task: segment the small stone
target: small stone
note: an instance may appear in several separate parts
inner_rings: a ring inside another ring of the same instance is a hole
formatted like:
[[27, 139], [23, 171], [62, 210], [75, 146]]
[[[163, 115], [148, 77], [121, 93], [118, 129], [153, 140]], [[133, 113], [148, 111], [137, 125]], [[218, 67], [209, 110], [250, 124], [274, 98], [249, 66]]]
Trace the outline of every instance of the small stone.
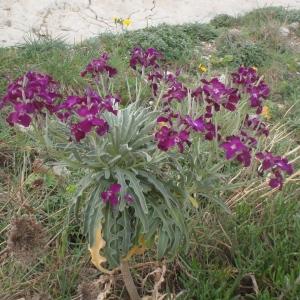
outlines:
[[233, 28], [229, 30], [228, 33], [229, 34], [233, 36], [238, 36], [242, 33], [241, 32], [240, 30], [236, 28]]
[[226, 34], [226, 38], [232, 42], [235, 42], [241, 39], [241, 32], [240, 30], [236, 28], [233, 28], [229, 30], [228, 31]]
[[51, 300], [51, 298], [48, 294], [44, 293], [40, 294], [34, 294], [31, 299], [32, 300]]
[[300, 23], [298, 22], [294, 22], [290, 24], [289, 23], [289, 27], [290, 29], [295, 31], [299, 29], [300, 27]]
[[40, 28], [39, 32], [38, 32], [40, 36], [48, 36], [48, 30], [46, 26], [44, 25], [43, 24]]
[[53, 173], [58, 176], [62, 177], [66, 177], [70, 175], [70, 172], [66, 167], [57, 165], [58, 166], [53, 166]]
[[10, 27], [12, 26], [12, 22], [9, 20], [8, 19], [5, 23], [5, 26]]
[[279, 29], [279, 34], [283, 37], [288, 37], [290, 35], [290, 31], [289, 28], [285, 27], [286, 26], [281, 26]]

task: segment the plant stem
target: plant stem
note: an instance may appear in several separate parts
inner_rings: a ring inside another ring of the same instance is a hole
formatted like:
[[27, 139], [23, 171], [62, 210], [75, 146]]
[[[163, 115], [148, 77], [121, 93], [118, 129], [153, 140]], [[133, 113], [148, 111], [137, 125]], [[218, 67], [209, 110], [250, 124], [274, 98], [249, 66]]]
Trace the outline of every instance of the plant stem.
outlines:
[[120, 266], [121, 271], [125, 285], [126, 288], [131, 300], [139, 300], [141, 299], [138, 293], [132, 277], [130, 271], [128, 261], [122, 260]]

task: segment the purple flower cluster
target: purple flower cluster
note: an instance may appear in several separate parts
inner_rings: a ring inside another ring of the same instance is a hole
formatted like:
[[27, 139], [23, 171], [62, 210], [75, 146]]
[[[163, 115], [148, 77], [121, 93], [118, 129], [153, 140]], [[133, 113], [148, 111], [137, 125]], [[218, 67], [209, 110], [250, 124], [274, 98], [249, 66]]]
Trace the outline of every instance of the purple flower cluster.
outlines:
[[267, 99], [270, 93], [270, 90], [268, 86], [262, 81], [256, 86], [251, 86], [247, 87], [247, 91], [250, 96], [250, 105], [251, 107], [256, 108], [256, 113], [259, 114], [262, 112], [263, 104], [263, 100]]
[[213, 124], [212, 119], [206, 119], [203, 115], [195, 119], [188, 115], [186, 116], [182, 116], [178, 113], [171, 112], [169, 111], [167, 115], [164, 115], [157, 118], [157, 122], [159, 126], [159, 130], [155, 134], [155, 139], [158, 143], [158, 148], [166, 152], [177, 145], [180, 152], [183, 152], [185, 144], [189, 146], [191, 145], [190, 136], [192, 132], [202, 133], [206, 141], [207, 140], [212, 140], [216, 138], [218, 139], [221, 137], [218, 133], [219, 127]]
[[154, 68], [154, 69], [159, 67], [158, 60], [162, 59], [163, 57], [161, 53], [154, 48], [149, 48], [144, 51], [141, 47], [137, 47], [132, 50], [131, 54], [130, 63], [130, 67], [136, 70], [137, 66], [141, 66], [142, 68], [146, 68], [150, 67]]
[[[178, 146], [180, 152], [183, 152], [185, 144], [190, 145], [191, 143], [189, 139], [189, 131], [184, 129], [180, 128], [180, 118], [179, 114], [175, 114], [171, 112], [166, 116], [162, 116], [158, 117], [157, 122], [160, 126], [159, 130], [155, 134], [154, 138], [158, 143], [158, 148], [163, 151], [167, 151], [176, 146]], [[178, 129], [176, 130], [176, 126]]]
[[[226, 142], [221, 143], [220, 147], [224, 149], [226, 153], [226, 159], [230, 159], [235, 158], [246, 167], [250, 165], [252, 157], [251, 154], [252, 149], [256, 148], [257, 144], [257, 140], [256, 137], [263, 135], [268, 136], [269, 130], [266, 124], [260, 120], [259, 115], [246, 115], [244, 122], [243, 121], [242, 127], [238, 136], [232, 136], [226, 138]], [[233, 153], [236, 154], [238, 153], [238, 155], [233, 155]]]
[[226, 153], [226, 159], [229, 160], [233, 158], [235, 158], [246, 167], [250, 166], [251, 160], [251, 152], [250, 154], [251, 149], [242, 141], [241, 137], [237, 136], [229, 136], [231, 137], [226, 137], [226, 142], [220, 143], [220, 147], [224, 149]]
[[[162, 114], [157, 119], [158, 128], [154, 135], [158, 148], [166, 152], [177, 146], [182, 153], [186, 145], [190, 147], [193, 133], [201, 134], [206, 141], [216, 140], [225, 152], [225, 159], [230, 160], [235, 159], [245, 167], [249, 167], [253, 156], [262, 161], [262, 170], [273, 172], [269, 184], [273, 188], [282, 188], [283, 182], [283, 173], [292, 174], [293, 169], [286, 159], [268, 152], [254, 154], [257, 143], [257, 137], [268, 136], [269, 130], [266, 124], [260, 119], [264, 100], [271, 94], [268, 86], [258, 75], [254, 68], [240, 67], [232, 76], [232, 85], [226, 85], [217, 78], [212, 78], [211, 81], [203, 79], [198, 87], [190, 90], [178, 79], [180, 71], [174, 73], [163, 71], [157, 62], [163, 57], [161, 53], [153, 48], [144, 49], [136, 48], [131, 52], [130, 65], [135, 70], [139, 67], [142, 73], [147, 79], [154, 96], [160, 93], [162, 104]], [[30, 71], [23, 76], [17, 79], [9, 85], [6, 93], [0, 103], [0, 109], [6, 105], [12, 106], [13, 110], [6, 119], [10, 125], [19, 124], [28, 127], [34, 118], [38, 115], [43, 115], [48, 112], [55, 115], [70, 126], [71, 132], [77, 142], [85, 138], [88, 133], [94, 131], [101, 137], [109, 131], [109, 125], [103, 117], [104, 110], [117, 116], [117, 109], [120, 98], [111, 94], [103, 97], [89, 88], [83, 96], [69, 95], [63, 103], [58, 104], [57, 101], [61, 96], [58, 92], [59, 85], [48, 75]], [[232, 112], [236, 110], [242, 94], [248, 94], [250, 106], [256, 109], [256, 115], [246, 115], [238, 134], [223, 138], [220, 134], [220, 127], [214, 124], [214, 115], [223, 108]], [[91, 61], [81, 73], [83, 77], [89, 74], [98, 82], [98, 77], [102, 74], [106, 75], [106, 80], [116, 75], [118, 71], [108, 64], [109, 57], [107, 53], [103, 53], [100, 57]], [[196, 118], [189, 115], [183, 115], [173, 109], [189, 97], [203, 106], [204, 113]], [[114, 183], [105, 191], [101, 193], [103, 201], [114, 206], [119, 203], [120, 184]], [[133, 198], [129, 193], [123, 197], [129, 203], [133, 202]]]
[[[120, 101], [119, 97], [115, 97], [111, 95], [106, 96], [103, 100], [95, 91], [88, 89], [83, 97], [77, 96], [69, 96], [66, 101], [59, 105], [57, 111], [57, 115], [64, 121], [70, 120], [71, 127], [71, 131], [75, 138], [78, 142], [84, 138], [94, 127], [96, 132], [100, 137], [107, 133], [109, 128], [108, 124], [105, 119], [101, 118], [101, 113], [107, 111], [117, 115], [117, 111], [114, 106]], [[76, 115], [76, 122], [72, 121]]]
[[[163, 114], [156, 120], [160, 126], [154, 137], [159, 149], [166, 152], [176, 146], [183, 152], [185, 144], [191, 145], [191, 133], [194, 132], [203, 134], [205, 140], [211, 140], [216, 139], [220, 142], [219, 146], [225, 151], [225, 159], [230, 160], [235, 159], [245, 167], [247, 167], [251, 165], [254, 150], [257, 145], [257, 138], [261, 136], [268, 136], [269, 130], [266, 124], [261, 120], [259, 115], [262, 109], [262, 101], [268, 97], [269, 93], [269, 88], [259, 77], [254, 68], [248, 68], [240, 67], [237, 72], [232, 74], [232, 82], [236, 84], [245, 87], [240, 91], [239, 89], [227, 86], [217, 78], [209, 80], [201, 80], [202, 84], [196, 88], [190, 91], [178, 80], [178, 75], [166, 76], [157, 69], [147, 77], [154, 93], [156, 96], [159, 85], [162, 81], [167, 85], [167, 89], [163, 96]], [[213, 115], [223, 107], [230, 111], [235, 111], [241, 98], [241, 93], [245, 93], [249, 94], [250, 106], [256, 109], [256, 115], [246, 115], [245, 119], [240, 129], [239, 134], [222, 138], [219, 133], [220, 127], [213, 124]], [[181, 103], [186, 99], [189, 93], [194, 101], [201, 102], [204, 106], [204, 114], [194, 119], [189, 115], [183, 116], [173, 111], [172, 106], [173, 101]], [[278, 169], [283, 167], [283, 163], [288, 161], [281, 160], [278, 164], [276, 171], [273, 172], [274, 176], [269, 183], [271, 187], [282, 186], [282, 176]], [[292, 168], [287, 171], [292, 173]]]
[[177, 145], [179, 149], [180, 152], [183, 152], [185, 143], [189, 145], [190, 144], [189, 137], [189, 133], [188, 131], [182, 130], [178, 132], [166, 126], [164, 126], [159, 129], [159, 131], [155, 133], [155, 138], [158, 142], [158, 148], [164, 151], [167, 151]]
[[195, 132], [200, 132], [205, 135], [204, 136], [205, 140], [209, 140], [210, 141], [216, 138], [219, 139], [220, 137], [217, 131], [221, 128], [217, 126], [210, 120], [212, 119], [206, 119], [205, 116], [201, 116], [196, 119], [193, 120], [190, 116], [186, 116], [182, 118], [182, 123], [186, 125], [186, 130], [192, 130]]
[[175, 100], [179, 102], [181, 102], [187, 97], [188, 93], [188, 89], [180, 82], [175, 78], [172, 78], [172, 80], [169, 80], [169, 87], [163, 97], [169, 104], [172, 100]]
[[269, 130], [266, 124], [260, 119], [259, 115], [248, 115], [247, 113], [244, 123], [244, 127], [250, 129], [251, 129], [251, 131], [255, 133], [256, 136], [260, 136], [263, 135], [268, 136], [269, 134]]
[[[214, 107], [215, 111], [219, 111], [221, 105], [225, 108], [231, 111], [234, 111], [238, 102], [240, 99], [240, 95], [238, 91], [238, 89], [232, 88], [226, 86], [221, 82], [220, 82], [218, 78], [214, 78], [210, 81], [204, 80], [201, 81], [205, 84], [204, 85], [202, 89], [205, 95], [206, 95], [205, 100], [206, 102]], [[200, 92], [199, 90], [198, 93]], [[194, 94], [195, 96], [195, 91]]]
[[[107, 190], [101, 193], [101, 197], [104, 203], [108, 203], [113, 206], [116, 206], [119, 202], [119, 194], [121, 190], [121, 185], [117, 183], [114, 183], [110, 185], [110, 186]], [[132, 195], [128, 193], [126, 193], [124, 197], [125, 201], [130, 204], [134, 201], [134, 199]]]
[[154, 96], [157, 96], [157, 94], [160, 82], [163, 78], [163, 74], [159, 71], [155, 71], [157, 70], [153, 71], [148, 74], [148, 78], [147, 78], [150, 84], [151, 89]]
[[103, 53], [98, 59], [93, 59], [85, 68], [80, 74], [83, 77], [87, 75], [87, 74], [91, 74], [93, 78], [94, 77], [98, 77], [100, 73], [101, 74], [107, 74], [109, 78], [110, 77], [114, 77], [117, 73], [117, 70], [109, 65], [108, 64], [109, 56], [107, 53]]
[[61, 96], [58, 92], [59, 85], [48, 75], [31, 71], [29, 71], [23, 76], [16, 79], [16, 80], [9, 84], [7, 91], [0, 103], [0, 108], [1, 108], [8, 104], [12, 106], [14, 110], [9, 115], [7, 118], [7, 122], [12, 126], [15, 124], [19, 124], [25, 127], [29, 126], [33, 118], [40, 114], [47, 112], [54, 113], [56, 106], [56, 100]]
[[262, 161], [262, 170], [265, 171], [270, 170], [272, 174], [272, 177], [270, 178], [269, 185], [272, 188], [277, 188], [282, 189], [283, 183], [283, 172], [289, 175], [293, 174], [293, 166], [289, 163], [287, 159], [283, 158], [280, 156], [275, 156], [271, 153], [267, 151], [265, 152], [261, 152], [256, 154], [256, 158]]
[[233, 82], [237, 84], [242, 86], [245, 91], [249, 94], [250, 106], [256, 109], [256, 113], [259, 114], [262, 112], [263, 102], [266, 98], [267, 99], [270, 93], [270, 90], [268, 86], [258, 75], [255, 69], [253, 68], [240, 67], [236, 73], [232, 73], [232, 78]]
[[255, 69], [250, 67], [241, 67], [234, 73], [232, 73], [232, 79], [234, 83], [239, 84], [246, 86], [253, 85], [259, 80], [259, 77]]

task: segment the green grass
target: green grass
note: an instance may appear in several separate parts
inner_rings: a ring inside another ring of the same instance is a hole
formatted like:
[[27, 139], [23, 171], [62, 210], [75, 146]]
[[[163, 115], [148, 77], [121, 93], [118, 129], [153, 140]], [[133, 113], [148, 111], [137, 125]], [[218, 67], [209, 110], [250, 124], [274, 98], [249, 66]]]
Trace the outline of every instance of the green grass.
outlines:
[[[245, 203], [240, 204], [236, 209], [236, 214], [230, 217], [220, 214], [211, 216], [209, 221], [205, 220], [195, 223], [194, 229], [195, 233], [195, 248], [189, 256], [182, 259], [191, 276], [183, 275], [181, 279], [184, 287], [189, 291], [185, 299], [243, 299], [238, 296], [250, 291], [252, 295], [248, 295], [245, 299], [276, 299], [283, 294], [283, 299], [299, 299], [300, 288], [299, 275], [300, 277], [299, 256], [300, 243], [298, 236], [300, 229], [300, 216], [299, 191], [291, 196], [294, 189], [290, 188], [265, 205], [263, 210], [259, 212]], [[258, 286], [258, 292], [256, 298], [252, 282], [248, 282], [248, 289], [242, 287], [248, 274], [253, 275]]]
[[[118, 36], [103, 35], [74, 46], [67, 45], [61, 40], [44, 39], [38, 40], [31, 38], [26, 44], [13, 48], [0, 48], [0, 95], [2, 95], [9, 80], [21, 75], [29, 69], [49, 73], [62, 84], [64, 94], [79, 92], [85, 85], [79, 73], [92, 57], [96, 57], [103, 51], [111, 52], [113, 65], [120, 70], [116, 82], [116, 91], [124, 85], [124, 76], [131, 77], [126, 64], [131, 48], [135, 46], [155, 47], [165, 53], [166, 63], [171, 70], [183, 64], [185, 81], [194, 80], [198, 65], [208, 53], [204, 45], [213, 44], [212, 55], [217, 59], [232, 55], [234, 59], [219, 63], [209, 63], [211, 74], [219, 74], [233, 70], [239, 64], [256, 65], [272, 88], [272, 94], [267, 103], [271, 110], [273, 124], [281, 120], [294, 132], [293, 137], [295, 146], [300, 143], [300, 52], [277, 34], [279, 26], [300, 20], [300, 12], [295, 10], [288, 11], [281, 8], [267, 8], [254, 11], [237, 18], [225, 16], [217, 17], [208, 24], [189, 24], [177, 26], [165, 25], [126, 33]], [[181, 299], [287, 299], [300, 299], [300, 202], [300, 192], [297, 180], [272, 197], [266, 197], [264, 203], [256, 207], [261, 201], [254, 195], [238, 203], [231, 216], [208, 203], [201, 203], [201, 208], [191, 214], [190, 225], [193, 243], [189, 254], [182, 253], [173, 264], [167, 265], [170, 271], [164, 287], [166, 291], [183, 291]], [[31, 179], [33, 161], [37, 155], [36, 146], [5, 124], [4, 113], [0, 111], [0, 251], [6, 248], [6, 236], [11, 218], [16, 215], [33, 213], [46, 229], [49, 244], [44, 256], [34, 265], [22, 266], [10, 257], [0, 261], [0, 298], [19, 294], [20, 298], [27, 293], [50, 293], [54, 299], [64, 300], [71, 299], [76, 295], [78, 286], [84, 279], [92, 280], [100, 274], [92, 272], [85, 240], [81, 232], [81, 225], [72, 219], [70, 227], [66, 227], [66, 215], [74, 187], [75, 177], [62, 180], [52, 174], [38, 175], [42, 182], [40, 188], [33, 188]], [[151, 252], [141, 261], [155, 261], [155, 253]], [[233, 27], [239, 30], [239, 37], [232, 37], [230, 31]], [[258, 290], [253, 287], [253, 282], [257, 282]], [[293, 40], [300, 37], [293, 33]], [[126, 96], [126, 88], [120, 94]], [[120, 289], [116, 289], [115, 294], [120, 293]], [[292, 140], [285, 140], [289, 145]], [[291, 106], [289, 113], [284, 115]]]

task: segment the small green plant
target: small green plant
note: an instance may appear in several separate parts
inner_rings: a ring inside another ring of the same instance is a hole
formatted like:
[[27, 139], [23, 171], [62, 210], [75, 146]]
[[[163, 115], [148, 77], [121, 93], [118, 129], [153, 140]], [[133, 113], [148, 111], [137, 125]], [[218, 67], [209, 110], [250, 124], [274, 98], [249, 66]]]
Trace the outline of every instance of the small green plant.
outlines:
[[252, 43], [247, 43], [243, 45], [238, 49], [237, 50], [238, 54], [237, 52], [236, 62], [241, 65], [250, 66], [255, 66], [259, 67], [265, 65], [267, 60], [267, 55], [262, 45], [260, 45]]
[[[159, 62], [164, 56], [154, 48], [143, 49], [136, 47], [131, 51], [130, 66], [136, 77], [134, 90], [127, 82], [130, 104], [122, 108], [121, 100], [114, 90], [114, 78], [119, 71], [109, 64], [109, 55], [105, 53], [90, 62], [81, 73], [82, 77], [91, 76], [90, 85], [82, 95], [70, 95], [62, 102], [58, 84], [51, 76], [31, 71], [14, 81], [9, 85], [0, 107], [8, 106], [12, 108], [7, 118], [9, 125], [27, 127], [26, 133], [38, 142], [36, 146], [63, 167], [67, 167], [80, 176], [70, 212], [78, 216], [81, 211], [83, 215], [83, 231], [88, 241], [93, 264], [102, 272], [112, 274], [120, 267], [128, 293], [132, 299], [140, 299], [129, 271], [128, 261], [134, 255], [156, 245], [158, 258], [173, 259], [178, 252], [189, 247], [189, 231], [186, 213], [191, 206], [198, 207], [198, 198], [214, 202], [230, 212], [218, 194], [238, 185], [224, 184], [227, 175], [227, 161], [232, 160], [233, 168], [248, 167], [261, 162], [262, 171], [269, 174], [266, 186], [276, 189], [282, 189], [285, 175], [293, 174], [293, 167], [286, 158], [276, 156], [262, 147], [264, 139], [269, 135], [269, 129], [261, 118], [264, 100], [269, 96], [270, 89], [253, 68], [241, 67], [222, 82], [219, 78], [202, 78], [200, 86], [187, 88], [179, 79], [179, 73], [166, 72]], [[141, 100], [141, 92], [144, 87], [149, 89], [154, 102], [152, 107]], [[102, 265], [107, 262], [111, 272]], [[226, 160], [222, 158], [224, 151]]]
[[226, 14], [222, 14], [215, 16], [210, 22], [210, 24], [217, 28], [227, 28], [232, 27], [236, 25], [237, 25], [237, 20], [236, 18]]
[[262, 8], [254, 10], [248, 13], [242, 17], [240, 19], [241, 24], [249, 26], [250, 25], [260, 26], [263, 24], [267, 23], [271, 20], [275, 20], [284, 23], [288, 23], [299, 22], [300, 20], [299, 10], [295, 9], [288, 9], [284, 7], [264, 7], [266, 8]]
[[253, 66], [258, 67], [265, 66], [268, 62], [268, 56], [266, 51], [263, 45], [250, 42], [241, 42], [240, 39], [234, 40], [228, 39], [223, 40], [225, 41], [220, 42], [218, 52], [221, 57], [226, 55], [234, 58], [233, 62], [235, 66], [243, 65], [244, 66]]

